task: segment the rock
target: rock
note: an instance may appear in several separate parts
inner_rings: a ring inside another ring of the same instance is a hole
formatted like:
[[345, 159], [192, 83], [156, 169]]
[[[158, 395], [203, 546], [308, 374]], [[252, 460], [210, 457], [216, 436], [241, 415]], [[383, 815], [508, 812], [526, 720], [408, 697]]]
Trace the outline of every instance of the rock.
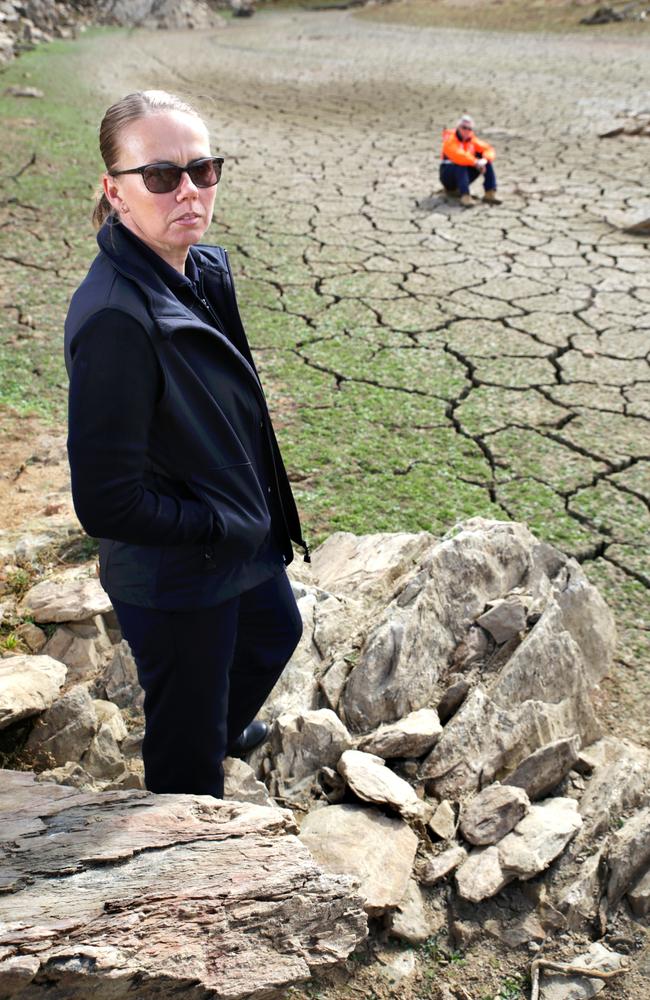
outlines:
[[[50, 994], [108, 999], [131, 994], [143, 1000], [178, 993], [234, 998], [262, 998], [304, 980], [324, 967], [343, 960], [367, 935], [366, 918], [349, 878], [324, 874], [294, 833], [293, 817], [283, 810], [188, 795], [157, 795], [136, 791], [82, 793], [61, 785], [38, 783], [28, 773], [0, 772], [0, 827], [9, 842], [2, 845], [0, 916], [4, 926], [0, 976], [3, 997], [21, 996], [33, 974], [46, 976]], [[21, 978], [16, 986], [16, 959], [20, 959]]]
[[470, 682], [464, 678], [460, 678], [448, 687], [443, 694], [437, 706], [437, 713], [442, 724], [446, 724], [464, 702], [471, 688]]
[[47, 637], [44, 631], [37, 626], [30, 622], [24, 622], [15, 629], [15, 633], [27, 646], [31, 653], [39, 653], [43, 648], [47, 642]]
[[580, 842], [589, 842], [595, 837], [607, 831], [612, 821], [640, 804], [650, 786], [650, 751], [629, 742], [607, 737], [590, 748], [594, 769], [579, 806], [584, 825], [580, 838]]
[[580, 867], [578, 875], [570, 882], [564, 885], [556, 903], [558, 910], [565, 915], [568, 927], [573, 930], [578, 929], [582, 924], [593, 921], [597, 917], [602, 889], [601, 880], [602, 859], [604, 854], [605, 846], [587, 858]]
[[254, 14], [255, 10], [254, 0], [228, 0], [234, 17], [249, 17]]
[[476, 796], [463, 808], [460, 819], [460, 830], [464, 838], [475, 846], [485, 846], [496, 843], [512, 830], [528, 811], [530, 804], [528, 796], [523, 789], [505, 786], [501, 786], [498, 782], [485, 789]]
[[244, 761], [236, 758], [226, 758], [223, 765], [224, 769], [224, 799], [253, 803], [272, 807], [276, 804], [271, 800], [267, 789], [264, 784], [256, 779], [253, 769]]
[[52, 782], [63, 785], [67, 785], [85, 791], [101, 791], [102, 783], [93, 778], [80, 764], [73, 760], [61, 766], [43, 771], [35, 776], [36, 782]]
[[629, 889], [633, 887], [650, 866], [650, 805], [638, 812], [626, 822], [624, 826], [612, 836], [605, 854], [607, 872], [606, 898], [610, 911], [615, 907]]
[[121, 778], [126, 770], [125, 762], [113, 732], [113, 728], [110, 722], [104, 722], [99, 727], [83, 757], [80, 762], [86, 771], [94, 778], [106, 781]]
[[110, 729], [116, 742], [120, 743], [128, 737], [128, 731], [121, 712], [118, 706], [111, 702], [101, 699], [95, 699], [93, 704], [99, 725], [106, 724]]
[[369, 915], [377, 916], [398, 906], [405, 895], [411, 874], [418, 842], [415, 834], [402, 819], [388, 817], [375, 809], [346, 804], [329, 806], [309, 813], [302, 823], [300, 838], [317, 860], [327, 871], [352, 875], [360, 881], [360, 892], [364, 899], [364, 906]]
[[422, 944], [431, 934], [431, 923], [426, 908], [424, 895], [415, 881], [410, 879], [404, 896], [395, 911], [390, 915], [388, 927], [390, 935], [413, 945]]
[[56, 535], [51, 533], [40, 533], [22, 536], [14, 545], [14, 554], [17, 560], [34, 564], [38, 563], [40, 557], [44, 549], [49, 548], [52, 544], [56, 542]]
[[472, 852], [456, 872], [456, 883], [459, 894], [464, 899], [476, 903], [495, 895], [509, 883], [510, 879], [504, 873], [499, 857], [499, 849], [495, 846], [491, 846], [481, 850]]
[[318, 675], [322, 669], [322, 659], [313, 642], [316, 610], [320, 594], [313, 588], [303, 588], [303, 594], [296, 599], [303, 623], [303, 632], [297, 647], [266, 702], [258, 716], [268, 722], [272, 722], [280, 716], [289, 713], [297, 714], [318, 709]]
[[19, 614], [24, 615], [32, 615], [36, 622], [77, 622], [111, 610], [110, 600], [95, 576], [80, 577], [76, 567], [55, 577], [38, 583], [27, 592], [19, 606]]
[[275, 773], [282, 789], [293, 789], [300, 784], [313, 779], [320, 768], [324, 766], [335, 767], [344, 751], [351, 747], [352, 740], [347, 730], [336, 714], [327, 708], [298, 714], [286, 713], [277, 718], [270, 733], [271, 751], [274, 759]]
[[[541, 974], [539, 1000], [587, 1000], [601, 992], [607, 985], [606, 981], [579, 975], [569, 975], [545, 969]], [[620, 969], [624, 963], [624, 956], [612, 951], [598, 942], [594, 942], [586, 952], [571, 959], [570, 964], [583, 968], [591, 968], [605, 972]]]
[[532, 805], [527, 815], [498, 844], [472, 852], [456, 874], [457, 889], [463, 898], [475, 903], [495, 895], [511, 881], [516, 878], [526, 880], [546, 869], [563, 850], [580, 828], [581, 820], [577, 810], [577, 803], [571, 799], [557, 798], [548, 800], [540, 805]]
[[432, 709], [421, 709], [412, 713], [395, 723], [381, 726], [373, 733], [358, 744], [360, 749], [383, 758], [419, 757], [430, 750], [438, 739], [442, 731], [437, 712]]
[[428, 826], [431, 831], [437, 836], [444, 840], [451, 840], [455, 835], [457, 823], [456, 815], [452, 804], [447, 800], [443, 800], [438, 805], [429, 821]]
[[517, 768], [502, 782], [506, 786], [516, 786], [524, 789], [531, 800], [542, 798], [552, 791], [577, 763], [580, 739], [575, 736], [555, 741], [542, 747], [523, 760]]
[[46, 655], [11, 656], [10, 661], [0, 662], [0, 730], [22, 719], [42, 712], [54, 702], [65, 680], [67, 671], [65, 665]]
[[528, 813], [517, 825], [498, 845], [500, 863], [505, 871], [513, 877], [527, 879], [543, 871], [561, 853], [572, 838], [576, 835], [582, 824], [575, 800], [567, 798], [551, 798], [540, 804], [532, 805]]
[[89, 746], [99, 727], [95, 706], [85, 686], [77, 685], [69, 690], [46, 710], [35, 723], [26, 745], [26, 751], [36, 767], [59, 767], [70, 762], [78, 763]]
[[352, 664], [343, 657], [334, 658], [334, 660], [329, 668], [325, 668], [323, 673], [319, 678], [319, 686], [331, 708], [336, 712], [341, 694], [344, 689], [347, 678], [352, 668]]
[[435, 856], [428, 856], [418, 865], [417, 876], [419, 883], [428, 887], [436, 884], [445, 878], [467, 859], [467, 850], [461, 846], [454, 846]]
[[136, 665], [126, 640], [123, 640], [115, 646], [112, 660], [105, 666], [101, 678], [101, 684], [108, 699], [120, 707], [142, 710], [144, 699], [144, 693], [139, 684]]
[[520, 597], [513, 595], [492, 604], [491, 608], [476, 620], [476, 624], [488, 631], [499, 646], [525, 630], [527, 617], [527, 607]]
[[345, 779], [354, 794], [365, 801], [387, 805], [399, 812], [405, 819], [424, 820], [429, 810], [428, 806], [418, 798], [413, 788], [386, 766], [382, 758], [356, 750], [346, 750], [342, 755], [337, 766], [338, 771]]
[[403, 533], [387, 533], [359, 536], [346, 532], [336, 532], [328, 537], [312, 554], [312, 569], [315, 580], [320, 588], [353, 597], [372, 598], [387, 598], [398, 579], [418, 565], [420, 558], [435, 539], [427, 531], [415, 534]]
[[397, 720], [415, 709], [438, 703], [448, 663], [455, 649], [487, 602], [512, 591], [531, 564], [535, 540], [524, 526], [475, 518], [463, 524], [454, 534], [432, 544], [420, 557], [421, 569], [404, 578], [396, 597], [386, 608], [370, 632], [357, 664], [351, 673], [341, 700], [341, 707], [348, 725], [354, 730], [366, 732], [384, 722]]
[[13, 59], [14, 53], [14, 37], [3, 30], [0, 30], [0, 64], [6, 63]]
[[377, 973], [391, 985], [396, 985], [412, 976], [416, 970], [416, 952], [412, 949], [397, 951], [393, 948], [380, 948], [373, 953], [377, 963]]
[[452, 653], [452, 666], [457, 673], [456, 678], [461, 681], [463, 673], [467, 672], [474, 666], [481, 663], [490, 650], [490, 640], [483, 630], [476, 625], [472, 625], [463, 639]]
[[646, 918], [650, 917], [650, 867], [628, 892], [627, 897], [633, 914], [638, 918]]
[[43, 652], [65, 663], [68, 668], [68, 680], [76, 683], [90, 679], [95, 675], [101, 664], [101, 659], [93, 640], [77, 635], [67, 625], [58, 628], [45, 645]]
[[33, 98], [42, 98], [45, 96], [43, 91], [37, 88], [28, 86], [13, 85], [5, 88], [4, 94], [15, 97]]

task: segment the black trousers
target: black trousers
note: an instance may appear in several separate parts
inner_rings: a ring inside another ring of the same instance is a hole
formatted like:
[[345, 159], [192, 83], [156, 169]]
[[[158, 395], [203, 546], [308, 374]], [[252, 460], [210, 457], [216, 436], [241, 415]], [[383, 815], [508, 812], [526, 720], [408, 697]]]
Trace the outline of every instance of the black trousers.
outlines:
[[228, 746], [254, 718], [276, 682], [300, 639], [303, 624], [285, 570], [270, 580], [234, 598], [208, 609], [164, 611], [112, 601], [125, 639], [129, 642], [138, 670], [139, 681], [145, 693], [144, 708], [146, 724], [142, 751], [147, 789], [156, 792], [204, 794], [223, 797], [223, 761]]

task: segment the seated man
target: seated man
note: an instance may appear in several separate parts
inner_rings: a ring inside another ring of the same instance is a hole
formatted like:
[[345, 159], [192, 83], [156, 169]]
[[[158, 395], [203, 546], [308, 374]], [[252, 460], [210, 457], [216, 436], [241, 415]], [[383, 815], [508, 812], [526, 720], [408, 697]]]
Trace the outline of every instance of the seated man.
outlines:
[[440, 171], [440, 180], [447, 193], [460, 195], [460, 203], [467, 208], [476, 204], [469, 192], [470, 184], [482, 173], [484, 180], [484, 201], [493, 204], [501, 204], [496, 195], [496, 178], [493, 166], [496, 151], [490, 144], [477, 138], [474, 134], [474, 121], [469, 115], [465, 114], [460, 118], [455, 129], [444, 129]]

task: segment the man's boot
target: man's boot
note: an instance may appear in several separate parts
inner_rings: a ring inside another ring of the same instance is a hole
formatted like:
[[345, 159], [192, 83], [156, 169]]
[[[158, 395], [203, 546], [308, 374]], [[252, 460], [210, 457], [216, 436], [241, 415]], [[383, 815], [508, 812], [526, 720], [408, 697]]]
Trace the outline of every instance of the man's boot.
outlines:
[[495, 190], [490, 190], [485, 192], [483, 199], [483, 201], [489, 204], [498, 205], [502, 204], [502, 200], [498, 198]]
[[463, 194], [460, 198], [460, 203], [463, 207], [467, 208], [474, 207], [476, 203], [474, 199], [471, 195], [467, 194]]

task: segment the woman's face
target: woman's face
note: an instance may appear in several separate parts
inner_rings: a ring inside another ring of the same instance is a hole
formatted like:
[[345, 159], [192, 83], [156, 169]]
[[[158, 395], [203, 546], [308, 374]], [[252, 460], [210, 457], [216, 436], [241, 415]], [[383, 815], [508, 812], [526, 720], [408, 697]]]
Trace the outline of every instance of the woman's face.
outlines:
[[[179, 186], [169, 193], [159, 194], [148, 191], [140, 174], [128, 174], [115, 177], [105, 174], [103, 181], [105, 193], [123, 224], [174, 267], [183, 272], [188, 248], [200, 240], [211, 222], [217, 187], [197, 188], [187, 173], [183, 171]], [[121, 132], [119, 159], [113, 169], [124, 170], [162, 161], [183, 166], [194, 160], [211, 155], [207, 130], [199, 118], [177, 111], [155, 113], [132, 123]]]

